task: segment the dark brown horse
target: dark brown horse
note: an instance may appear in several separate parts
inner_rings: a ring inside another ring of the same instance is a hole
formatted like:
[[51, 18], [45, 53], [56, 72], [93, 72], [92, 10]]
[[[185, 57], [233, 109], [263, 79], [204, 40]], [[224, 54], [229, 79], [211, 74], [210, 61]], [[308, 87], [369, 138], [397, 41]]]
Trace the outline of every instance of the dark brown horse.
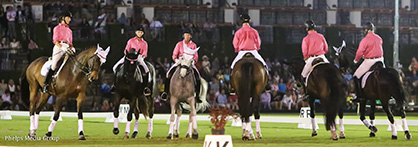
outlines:
[[[379, 62], [372, 66], [370, 70], [373, 71], [367, 79], [365, 85], [362, 89], [365, 99], [360, 101], [360, 112], [361, 114], [360, 119], [371, 131], [369, 135], [371, 137], [375, 137], [375, 133], [379, 130], [372, 124], [375, 118], [375, 110], [376, 100], [380, 100], [383, 108], [386, 113], [389, 120], [392, 131], [392, 139], [397, 139], [397, 134], [394, 123], [393, 113], [397, 115], [401, 116], [404, 128], [405, 138], [410, 141], [411, 135], [408, 128], [405, 116], [404, 106], [405, 102], [405, 95], [402, 83], [400, 77], [398, 73], [395, 69], [391, 68], [383, 68], [383, 63]], [[345, 71], [350, 68], [354, 70], [355, 65], [353, 62], [357, 51], [353, 48], [347, 48], [343, 42], [343, 46], [338, 48], [334, 47], [337, 56], [340, 64], [340, 68]], [[365, 107], [368, 99], [371, 107], [370, 118], [371, 122], [369, 123], [365, 118]], [[390, 112], [389, 101], [391, 98], [395, 99], [396, 103], [395, 107]]]
[[251, 127], [251, 123], [250, 116], [254, 113], [256, 124], [257, 138], [261, 139], [260, 121], [259, 123], [260, 115], [259, 108], [261, 93], [264, 91], [268, 81], [268, 74], [264, 67], [262, 63], [255, 58], [252, 54], [248, 53], [236, 63], [232, 72], [231, 83], [238, 97], [238, 102], [240, 115], [243, 123], [242, 127], [243, 131], [242, 138], [244, 140], [253, 140], [254, 138], [253, 132]]
[[[318, 58], [313, 61], [313, 67], [312, 71], [309, 76], [307, 83], [307, 92], [310, 96], [309, 103], [311, 111], [310, 115], [312, 123], [312, 136], [316, 136], [317, 134], [315, 118], [315, 99], [319, 99], [324, 108], [326, 120], [325, 121], [326, 130], [331, 130], [331, 138], [334, 140], [338, 140], [338, 136], [336, 132], [336, 126], [335, 119], [338, 112], [340, 120], [340, 137], [341, 139], [345, 138], [343, 123], [343, 107], [346, 94], [346, 89], [347, 87], [345, 83], [341, 71], [337, 67], [332, 64], [326, 63], [321, 63], [322, 59]], [[304, 84], [301, 74], [303, 68], [305, 64], [304, 60], [296, 57], [291, 59], [288, 63], [290, 71], [298, 82]]]
[[[57, 96], [55, 107], [55, 113], [52, 121], [48, 129], [46, 137], [50, 137], [60, 114], [64, 102], [70, 98], [76, 98], [77, 102], [78, 122], [78, 131], [80, 140], [86, 140], [83, 131], [83, 117], [81, 109], [82, 103], [85, 97], [86, 88], [88, 83], [94, 80], [98, 79], [99, 71], [102, 64], [106, 62], [106, 57], [110, 49], [110, 46], [104, 51], [98, 44], [97, 47], [90, 48], [82, 52], [75, 56], [71, 55], [68, 56], [68, 60], [59, 73], [56, 79], [53, 80], [49, 89], [50, 93], [43, 93], [41, 92], [39, 101], [36, 96], [42, 86], [46, 76], [41, 75], [41, 70], [44, 63], [48, 61], [48, 57], [41, 57], [32, 62], [28, 67], [22, 81], [22, 89], [26, 89], [27, 91], [22, 91], [22, 98], [28, 103], [30, 103], [30, 128], [29, 137], [36, 137], [36, 131], [38, 127], [39, 115], [51, 94]], [[30, 99], [29, 97], [29, 90], [30, 92]]]

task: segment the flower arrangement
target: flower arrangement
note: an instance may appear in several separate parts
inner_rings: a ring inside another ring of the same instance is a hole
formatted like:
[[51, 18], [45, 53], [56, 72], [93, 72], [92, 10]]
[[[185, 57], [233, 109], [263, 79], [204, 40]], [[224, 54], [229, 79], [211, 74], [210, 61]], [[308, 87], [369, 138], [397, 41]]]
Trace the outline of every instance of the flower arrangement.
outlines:
[[238, 117], [238, 115], [230, 109], [227, 107], [212, 107], [208, 109], [212, 112], [210, 114], [209, 112], [209, 117], [213, 125], [214, 125], [212, 129], [212, 134], [224, 134], [224, 128], [227, 122], [231, 119], [230, 117], [234, 118], [232, 119], [237, 119]]

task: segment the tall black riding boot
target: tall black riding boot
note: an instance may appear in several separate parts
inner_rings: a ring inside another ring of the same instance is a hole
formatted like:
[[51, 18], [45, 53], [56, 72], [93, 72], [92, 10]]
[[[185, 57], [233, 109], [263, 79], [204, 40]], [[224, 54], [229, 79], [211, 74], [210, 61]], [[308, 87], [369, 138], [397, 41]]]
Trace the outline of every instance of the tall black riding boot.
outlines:
[[200, 90], [201, 82], [200, 77], [198, 73], [198, 71], [196, 71], [193, 67], [194, 71], [194, 74], [196, 82], [195, 85], [195, 94], [196, 92], [195, 97], [195, 99], [197, 103], [202, 103], [202, 100], [200, 100]]
[[47, 73], [46, 77], [45, 78], [44, 84], [42, 89], [43, 93], [48, 93], [49, 91], [49, 85], [51, 81], [52, 77], [53, 73], [54, 75], [54, 69], [53, 71], [51, 67]]
[[170, 89], [169, 85], [170, 87], [170, 82], [171, 78], [175, 71], [176, 67], [174, 67], [169, 71], [168, 76], [168, 78], [167, 76], [164, 82], [165, 82], [164, 92], [161, 94], [161, 99], [166, 100], [168, 99], [169, 89]]
[[149, 71], [148, 73], [144, 73], [146, 74], [142, 76], [143, 78], [143, 86], [145, 86], [144, 89], [144, 95], [146, 96], [151, 95], [151, 91], [149, 87], [149, 82], [150, 84], [149, 79]]
[[305, 85], [306, 79], [306, 78], [301, 79], [304, 81], [301, 82], [304, 92], [304, 96], [302, 98], [303, 101], [309, 101], [309, 97], [310, 98], [308, 94], [308, 90], [306, 84]]
[[356, 94], [356, 98], [352, 98], [354, 99], [351, 101], [355, 102], [359, 102], [364, 99], [364, 97], [361, 87], [361, 79], [356, 78], [358, 77], [353, 77], [354, 82], [355, 86]]

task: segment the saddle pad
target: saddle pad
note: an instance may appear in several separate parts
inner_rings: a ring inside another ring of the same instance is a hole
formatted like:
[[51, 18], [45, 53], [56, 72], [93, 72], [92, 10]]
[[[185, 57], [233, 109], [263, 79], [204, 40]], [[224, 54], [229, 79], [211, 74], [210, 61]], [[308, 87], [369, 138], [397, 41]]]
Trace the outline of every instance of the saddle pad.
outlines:
[[314, 69], [316, 67], [319, 65], [324, 64], [330, 64], [325, 62], [321, 62], [319, 63], [318, 63], [314, 65], [311, 67], [309, 72], [305, 80], [305, 86], [307, 87], [308, 80], [311, 73]]
[[365, 73], [362, 79], [361, 83], [361, 87], [364, 88], [366, 84], [367, 79], [373, 71], [369, 71]]
[[52, 61], [51, 60], [47, 60], [49, 61], [45, 62], [43, 66], [42, 65], [41, 74], [42, 76], [46, 76], [47, 73], [51, 67], [52, 63]]

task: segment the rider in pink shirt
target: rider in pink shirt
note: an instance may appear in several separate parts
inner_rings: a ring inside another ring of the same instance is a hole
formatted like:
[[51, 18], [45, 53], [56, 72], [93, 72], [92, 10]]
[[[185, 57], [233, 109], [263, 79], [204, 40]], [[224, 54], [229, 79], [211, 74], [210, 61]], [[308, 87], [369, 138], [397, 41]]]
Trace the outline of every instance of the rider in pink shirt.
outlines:
[[364, 99], [363, 94], [361, 90], [361, 78], [375, 63], [380, 62], [382, 63], [384, 67], [385, 67], [383, 55], [383, 50], [382, 46], [383, 42], [381, 38], [381, 37], [374, 33], [375, 28], [373, 23], [369, 22], [367, 23], [366, 23], [364, 27], [364, 31], [366, 35], [361, 41], [354, 60], [354, 63], [356, 63], [362, 58], [364, 58], [364, 60], [360, 66], [357, 69], [354, 74], [353, 79], [355, 83], [355, 87], [357, 92], [356, 96], [357, 97], [353, 99], [353, 102], [357, 102]]
[[[147, 42], [143, 39], [144, 29], [141, 25], [140, 27], [136, 28], [135, 33], [136, 36], [128, 40], [127, 44], [125, 48], [124, 53], [126, 56], [126, 53], [133, 49], [137, 52], [141, 53], [138, 56], [136, 61], [141, 65], [142, 69], [141, 73], [146, 73], [142, 75], [143, 79], [143, 84], [146, 85], [144, 92], [145, 95], [149, 95], [151, 94], [151, 90], [149, 89], [151, 81], [150, 75], [148, 67], [144, 61], [144, 58], [148, 57], [147, 56], [148, 46]], [[117, 71], [118, 66], [124, 62], [125, 62], [125, 56], [124, 56], [114, 65], [113, 70], [115, 74]], [[112, 89], [114, 88], [112, 85]]]
[[248, 14], [244, 14], [240, 16], [243, 23], [242, 24], [242, 28], [241, 28], [236, 32], [234, 36], [233, 43], [235, 50], [235, 52], [238, 52], [238, 54], [231, 64], [231, 69], [233, 69], [234, 65], [247, 53], [251, 53], [257, 59], [267, 68], [266, 64], [263, 58], [259, 55], [258, 50], [260, 50], [261, 41], [257, 30], [253, 29], [249, 24], [250, 20], [250, 16]]
[[45, 78], [44, 84], [42, 89], [44, 93], [50, 92], [49, 91], [49, 84], [51, 80], [52, 76], [55, 72], [57, 64], [57, 63], [63, 55], [67, 52], [71, 54], [73, 54], [75, 51], [72, 44], [72, 32], [68, 25], [70, 23], [72, 15], [70, 12], [64, 12], [59, 19], [60, 19], [60, 23], [53, 29], [53, 42], [55, 45], [53, 48], [52, 60], [52, 64]]
[[[184, 40], [178, 42], [175, 47], [173, 53], [172, 58], [175, 62], [175, 63], [168, 71], [166, 76], [165, 83], [164, 91], [161, 95], [162, 100], [163, 99], [167, 99], [168, 97], [170, 82], [171, 78], [175, 71], [176, 67], [180, 64], [180, 60], [179, 59], [184, 53], [184, 45], [185, 45], [193, 50], [197, 48], [195, 43], [191, 40], [192, 36], [192, 34], [191, 30], [187, 29], [183, 32], [183, 36]], [[196, 51], [193, 57], [194, 62], [193, 66], [195, 81], [196, 81], [195, 86], [195, 91], [196, 95], [195, 98], [197, 103], [201, 103], [202, 102], [199, 97], [201, 81], [200, 80], [200, 75], [197, 69], [194, 64], [197, 63], [198, 59], [198, 54]]]

